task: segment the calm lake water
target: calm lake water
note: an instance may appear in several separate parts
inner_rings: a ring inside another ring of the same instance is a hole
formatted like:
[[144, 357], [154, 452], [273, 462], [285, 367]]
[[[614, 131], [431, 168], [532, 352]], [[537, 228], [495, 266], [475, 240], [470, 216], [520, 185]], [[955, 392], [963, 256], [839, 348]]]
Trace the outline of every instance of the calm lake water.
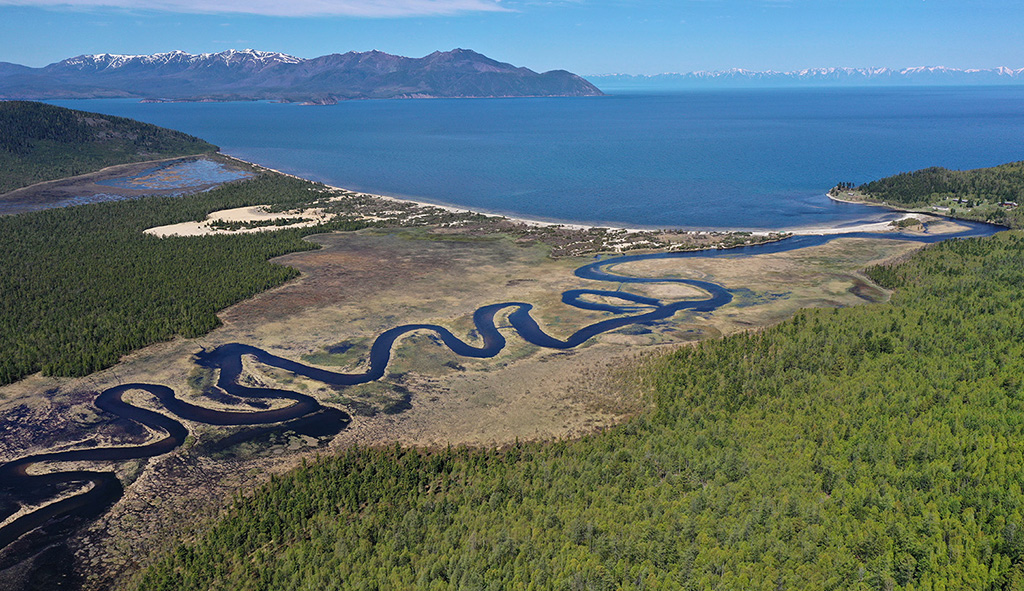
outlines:
[[534, 218], [655, 227], [762, 229], [844, 224], [880, 217], [882, 209], [830, 202], [823, 194], [838, 181], [864, 182], [903, 171], [927, 167], [974, 168], [1024, 159], [1024, 88], [815, 89], [702, 91], [657, 95], [628, 94], [596, 98], [354, 101], [323, 108], [262, 102], [147, 104], [122, 100], [54, 101], [61, 106], [129, 117], [191, 133], [219, 145], [225, 153], [294, 174], [348, 188]]

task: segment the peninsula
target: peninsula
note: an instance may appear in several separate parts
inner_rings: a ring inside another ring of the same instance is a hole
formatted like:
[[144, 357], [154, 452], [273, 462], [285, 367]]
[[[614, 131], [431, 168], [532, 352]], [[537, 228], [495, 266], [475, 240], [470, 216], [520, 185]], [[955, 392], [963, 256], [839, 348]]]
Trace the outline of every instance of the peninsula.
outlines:
[[998, 224], [1013, 228], [1024, 228], [1024, 211], [1019, 207], [1024, 201], [1024, 160], [992, 167], [964, 170], [953, 170], [937, 167], [902, 173], [856, 186], [852, 183], [839, 183], [828, 192], [834, 200], [883, 205], [893, 208], [940, 215], [953, 218]]

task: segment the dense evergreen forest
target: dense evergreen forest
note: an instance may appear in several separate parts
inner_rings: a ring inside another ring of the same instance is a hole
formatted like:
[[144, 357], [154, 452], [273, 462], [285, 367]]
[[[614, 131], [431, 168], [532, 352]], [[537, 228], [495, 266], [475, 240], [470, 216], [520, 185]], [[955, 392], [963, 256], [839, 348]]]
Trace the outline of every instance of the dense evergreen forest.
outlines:
[[160, 197], [87, 205], [0, 217], [0, 353], [0, 386], [41, 370], [47, 375], [82, 376], [109, 366], [131, 350], [178, 335], [195, 338], [220, 324], [215, 312], [295, 277], [298, 272], [266, 261], [285, 253], [316, 248], [300, 238], [315, 232], [356, 229], [370, 224], [341, 220], [312, 228], [283, 230], [267, 233], [160, 239], [143, 233], [146, 228], [202, 218], [214, 210], [269, 203], [284, 206], [309, 202], [328, 189], [322, 185], [274, 174], [265, 174], [251, 180], [229, 184], [212, 191], [183, 197]]
[[[870, 200], [903, 207], [913, 208], [936, 205], [948, 208], [955, 217], [980, 221], [989, 221], [1017, 228], [1024, 228], [1024, 211], [1015, 204], [1024, 204], [1024, 162], [1015, 162], [994, 167], [961, 171], [935, 167], [907, 173], [903, 173], [861, 185], [857, 190]], [[839, 191], [850, 187], [840, 185]]]
[[79, 111], [29, 101], [0, 101], [0, 194], [34, 183], [87, 173], [112, 165], [217, 151], [217, 147], [187, 134], [124, 118]]
[[900, 266], [872, 268], [869, 276], [896, 291], [890, 303], [844, 309], [810, 309], [773, 328], [681, 349], [647, 367], [640, 377], [650, 392], [653, 409], [616, 428], [575, 441], [524, 444], [505, 449], [355, 449], [308, 464], [238, 501], [204, 536], [172, 550], [137, 581], [139, 589], [495, 589], [765, 589], [873, 589], [886, 590], [1019, 589], [1024, 582], [1024, 322], [1024, 235], [1006, 232], [989, 239], [946, 242], [927, 248]]

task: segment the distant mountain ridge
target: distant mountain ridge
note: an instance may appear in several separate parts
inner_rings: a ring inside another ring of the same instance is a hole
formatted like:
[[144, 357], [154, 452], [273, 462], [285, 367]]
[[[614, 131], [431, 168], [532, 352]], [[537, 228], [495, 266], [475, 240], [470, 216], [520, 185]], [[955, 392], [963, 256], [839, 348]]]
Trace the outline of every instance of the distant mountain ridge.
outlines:
[[790, 71], [757, 71], [741, 69], [648, 75], [610, 74], [584, 76], [589, 81], [606, 89], [730, 87], [847, 86], [926, 85], [979, 85], [1024, 84], [1024, 68], [1014, 69], [1003, 67], [988, 69], [961, 69], [938, 66], [897, 69], [887, 68], [856, 68], [844, 67], [814, 68]]
[[331, 54], [307, 60], [281, 53], [250, 50], [197, 54], [179, 51], [146, 55], [97, 54], [76, 56], [38, 69], [0, 62], [0, 99], [131, 98], [154, 100], [279, 100], [293, 102], [332, 103], [341, 100], [376, 98], [445, 98], [547, 96], [594, 96], [602, 94], [593, 84], [563, 69], [541, 73], [497, 61], [470, 50], [457, 49], [416, 58], [397, 56], [378, 51]]

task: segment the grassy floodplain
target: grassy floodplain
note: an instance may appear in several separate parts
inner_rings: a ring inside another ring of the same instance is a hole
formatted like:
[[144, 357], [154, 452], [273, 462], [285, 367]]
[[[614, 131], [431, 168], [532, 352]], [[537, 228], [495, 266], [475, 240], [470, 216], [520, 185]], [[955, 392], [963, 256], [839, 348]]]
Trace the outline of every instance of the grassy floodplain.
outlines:
[[649, 364], [638, 376], [656, 407], [619, 427], [572, 442], [514, 445], [504, 449], [353, 449], [306, 465], [245, 498], [203, 536], [172, 551], [138, 580], [140, 589], [621, 589], [1011, 589], [1024, 575], [1023, 458], [1015, 443], [1023, 435], [1024, 313], [1020, 291], [1024, 278], [1024, 236], [1009, 232], [989, 239], [948, 242], [929, 247], [899, 266], [872, 268], [870, 276], [896, 292], [891, 302], [851, 308], [808, 310], [771, 329], [702, 342]]
[[[218, 341], [268, 344], [289, 358], [324, 359], [326, 366], [361, 362], [331, 353], [341, 341], [356, 346], [393, 325], [435, 319], [465, 332], [472, 307], [510, 296], [553, 308], [549, 321], [570, 331], [583, 319], [558, 311], [561, 290], [579, 285], [572, 275], [581, 254], [652, 246], [680, 249], [744, 244], [778, 237], [723, 233], [662, 233], [540, 226], [349, 192], [270, 172], [205, 193], [94, 204], [0, 217], [3, 275], [4, 381], [14, 382], [0, 389], [1, 456], [6, 460], [73, 445], [120, 446], [145, 443], [153, 434], [95, 410], [95, 393], [125, 381], [165, 383], [202, 406], [236, 405], [207, 391], [212, 378], [197, 371], [191, 356]], [[128, 489], [125, 496], [109, 513], [68, 539], [78, 553], [76, 571], [100, 588], [125, 573], [176, 532], [194, 527], [178, 518], [182, 510], [198, 515], [215, 513], [232, 490], [249, 490], [271, 473], [287, 470], [318, 447], [391, 441], [421, 444], [439, 440], [491, 445], [516, 439], [571, 436], [617, 422], [637, 406], [607, 381], [632, 345], [688, 340], [718, 333], [716, 327], [689, 326], [673, 334], [668, 326], [639, 334], [608, 335], [608, 357], [600, 349], [544, 356], [520, 344], [492, 365], [471, 366], [431, 350], [429, 339], [412, 336], [398, 348], [395, 367], [386, 381], [338, 394], [251, 367], [247, 379], [305, 390], [354, 413], [367, 425], [334, 441], [285, 433], [224, 449], [238, 432], [204, 425], [190, 425], [196, 441], [161, 459], [96, 466], [116, 473]], [[330, 222], [254, 235], [229, 232], [207, 236], [157, 238], [143, 229], [206, 218], [214, 210], [259, 206], [272, 212], [322, 211]], [[837, 293], [808, 291], [799, 298], [863, 301], [843, 288]], [[420, 412], [392, 419], [413, 397]], [[5, 515], [19, 510], [19, 504], [4, 502]], [[754, 304], [761, 296], [751, 292], [744, 299]], [[802, 278], [812, 285], [818, 270]], [[143, 399], [134, 402], [162, 411]], [[3, 567], [15, 558], [5, 552]], [[786, 313], [776, 306], [768, 316]], [[748, 307], [741, 322], [751, 321]]]

